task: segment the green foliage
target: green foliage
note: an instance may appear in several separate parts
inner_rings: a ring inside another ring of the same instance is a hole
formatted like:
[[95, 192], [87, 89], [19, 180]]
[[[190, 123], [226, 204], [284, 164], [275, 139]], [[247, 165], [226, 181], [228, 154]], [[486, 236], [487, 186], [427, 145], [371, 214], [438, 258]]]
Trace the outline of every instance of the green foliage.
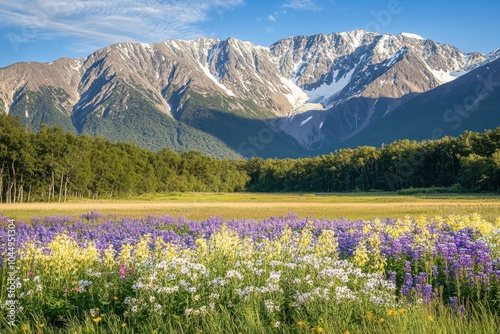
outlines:
[[239, 161], [221, 160], [204, 156], [196, 152], [187, 152], [180, 154], [165, 149], [157, 153], [130, 144], [109, 142], [102, 137], [76, 136], [70, 133], [66, 133], [60, 128], [48, 128], [44, 126], [36, 134], [25, 131], [18, 118], [0, 115], [0, 202], [65, 201], [68, 196], [97, 198], [108, 197], [120, 197], [152, 192], [186, 191], [229, 192], [244, 190], [248, 178]]
[[[227, 192], [240, 191], [283, 192], [319, 192], [368, 191], [375, 189], [386, 191], [400, 191], [404, 194], [447, 192], [498, 192], [500, 188], [500, 128], [482, 134], [467, 132], [460, 137], [420, 142], [401, 140], [378, 149], [368, 146], [341, 150], [318, 157], [294, 159], [272, 159], [252, 158], [247, 161], [239, 160], [221, 160], [193, 151], [178, 153], [165, 149], [155, 153], [128, 143], [111, 143], [102, 137], [76, 136], [59, 128], [48, 128], [44, 126], [36, 134], [26, 131], [19, 120], [3, 114], [0, 118], [0, 202], [62, 201], [69, 197], [123, 197], [146, 193], [165, 192]], [[174, 137], [183, 141], [182, 131], [178, 130]], [[128, 132], [126, 128], [116, 128], [108, 130]]]
[[158, 111], [157, 106], [153, 104], [161, 102], [144, 99], [144, 95], [152, 97], [152, 93], [124, 84], [113, 90], [112, 95], [104, 102], [100, 108], [88, 112], [85, 110], [79, 111], [74, 115], [76, 126], [79, 132], [93, 136], [102, 136], [108, 140], [118, 143], [122, 142], [134, 144], [149, 150], [158, 151], [165, 148], [178, 152], [182, 150], [194, 150], [204, 152], [209, 155], [220, 158], [240, 158], [238, 154], [217, 138], [173, 119], [169, 116]]
[[57, 125], [63, 128], [64, 131], [76, 133], [76, 130], [72, 123], [71, 118], [65, 114], [66, 107], [64, 106], [71, 97], [63, 90], [59, 88], [49, 87], [43, 87], [37, 92], [19, 90], [14, 97], [14, 102], [9, 113], [20, 117], [24, 126], [33, 131], [40, 131], [43, 124]]
[[457, 138], [446, 137], [438, 140], [420, 142], [405, 140], [396, 141], [379, 149], [367, 146], [362, 146], [355, 149], [343, 149], [319, 157], [283, 160], [254, 158], [248, 161], [246, 168], [251, 180], [246, 188], [253, 191], [274, 192], [278, 191], [289, 192], [321, 192], [368, 191], [375, 189], [386, 191], [398, 191], [408, 189], [402, 193], [465, 192], [475, 192], [482, 191], [497, 192], [500, 188], [500, 128], [482, 133], [467, 132]]
[[398, 191], [398, 194], [405, 195], [428, 194], [454, 194], [463, 192], [463, 187], [459, 184], [458, 183], [450, 187], [439, 187], [417, 188], [409, 188], [403, 189]]

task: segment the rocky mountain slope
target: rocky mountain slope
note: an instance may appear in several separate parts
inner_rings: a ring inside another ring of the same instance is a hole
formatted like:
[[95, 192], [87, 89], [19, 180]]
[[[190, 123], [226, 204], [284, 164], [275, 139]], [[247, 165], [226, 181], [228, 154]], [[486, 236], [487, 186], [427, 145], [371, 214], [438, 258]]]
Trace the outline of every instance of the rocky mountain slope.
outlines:
[[51, 63], [19, 63], [0, 69], [0, 112], [19, 115], [27, 127], [37, 131], [43, 123], [62, 126], [67, 131], [104, 136], [111, 140], [132, 142], [156, 150], [166, 147], [176, 150], [198, 150], [214, 156], [267, 156], [290, 157], [311, 155], [338, 147], [395, 112], [419, 94], [430, 91], [489, 63], [500, 56], [500, 52], [485, 55], [478, 53], [465, 53], [452, 46], [435, 42], [413, 34], [383, 35], [358, 30], [350, 32], [291, 37], [279, 41], [267, 48], [230, 38], [226, 40], [205, 38], [192, 41], [171, 40], [154, 44], [120, 43], [98, 50], [84, 59], [60, 59]]
[[458, 136], [466, 130], [480, 132], [500, 125], [500, 58], [486, 65], [478, 67], [454, 81], [444, 84], [433, 90], [421, 94], [398, 108], [392, 113], [375, 124], [370, 126], [360, 134], [342, 143], [342, 147], [353, 147], [367, 144], [380, 146], [402, 138], [415, 140], [436, 139], [446, 136]]

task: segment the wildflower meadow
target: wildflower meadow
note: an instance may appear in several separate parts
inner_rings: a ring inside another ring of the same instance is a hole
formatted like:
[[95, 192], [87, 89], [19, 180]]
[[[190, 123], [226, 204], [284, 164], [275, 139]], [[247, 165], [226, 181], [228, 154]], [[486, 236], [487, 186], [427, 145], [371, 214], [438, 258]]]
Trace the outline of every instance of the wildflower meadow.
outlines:
[[0, 333], [479, 333], [499, 333], [500, 322], [500, 217], [493, 221], [486, 221], [478, 215], [361, 220], [302, 218], [292, 215], [256, 221], [248, 219], [228, 220], [217, 218], [195, 221], [167, 216], [136, 218], [119, 218], [92, 212], [78, 218], [57, 216], [35, 219], [28, 223], [13, 222], [0, 215]]

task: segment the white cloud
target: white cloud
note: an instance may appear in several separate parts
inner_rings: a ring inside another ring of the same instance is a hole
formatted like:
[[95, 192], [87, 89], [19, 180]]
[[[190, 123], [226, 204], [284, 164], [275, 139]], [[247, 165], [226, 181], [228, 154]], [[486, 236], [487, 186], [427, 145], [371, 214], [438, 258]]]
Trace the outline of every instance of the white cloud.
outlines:
[[315, 0], [290, 0], [286, 2], [288, 3], [283, 4], [283, 7], [292, 9], [297, 10], [313, 11], [317, 11], [321, 10], [321, 7], [317, 4]]
[[269, 15], [268, 18], [269, 21], [276, 21], [276, 17], [272, 15]]
[[102, 45], [126, 41], [151, 42], [157, 42], [172, 38], [185, 39], [191, 39], [207, 34], [198, 28], [199, 23], [210, 20], [213, 13], [219, 14], [223, 11], [245, 4], [243, 0], [89, 0], [0, 0], [0, 27], [6, 27], [13, 32], [9, 33], [9, 39], [16, 35], [19, 42], [36, 39], [56, 37], [70, 37], [75, 39], [75, 48], [98, 44]]

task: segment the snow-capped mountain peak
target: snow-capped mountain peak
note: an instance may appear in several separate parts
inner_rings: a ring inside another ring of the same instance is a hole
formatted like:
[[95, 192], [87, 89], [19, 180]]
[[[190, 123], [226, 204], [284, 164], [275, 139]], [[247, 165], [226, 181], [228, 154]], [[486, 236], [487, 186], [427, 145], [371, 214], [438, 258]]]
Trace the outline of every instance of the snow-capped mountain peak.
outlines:
[[[56, 111], [70, 118], [69, 124], [79, 131], [90, 129], [104, 119], [122, 120], [124, 111], [139, 110], [145, 105], [171, 119], [181, 122], [188, 120], [195, 124], [196, 112], [201, 110], [220, 111], [246, 119], [274, 119], [273, 129], [279, 128], [306, 148], [310, 148], [322, 142], [324, 133], [331, 130], [332, 126], [339, 126], [338, 137], [344, 139], [353, 136], [378, 119], [390, 114], [396, 107], [418, 94], [432, 90], [500, 57], [500, 49], [486, 55], [477, 52], [465, 53], [450, 45], [439, 43], [408, 32], [394, 35], [355, 30], [347, 32], [290, 37], [278, 41], [269, 47], [261, 46], [235, 39], [200, 38], [195, 40], [170, 40], [160, 43], [120, 43], [98, 50], [83, 60], [60, 59], [50, 64], [26, 63], [13, 65], [0, 70], [0, 112], [16, 113], [34, 122], [46, 117], [36, 117], [24, 106], [32, 104], [40, 94], [45, 95], [39, 100], [51, 104], [38, 109]], [[327, 120], [328, 116], [335, 119], [334, 125]]]

